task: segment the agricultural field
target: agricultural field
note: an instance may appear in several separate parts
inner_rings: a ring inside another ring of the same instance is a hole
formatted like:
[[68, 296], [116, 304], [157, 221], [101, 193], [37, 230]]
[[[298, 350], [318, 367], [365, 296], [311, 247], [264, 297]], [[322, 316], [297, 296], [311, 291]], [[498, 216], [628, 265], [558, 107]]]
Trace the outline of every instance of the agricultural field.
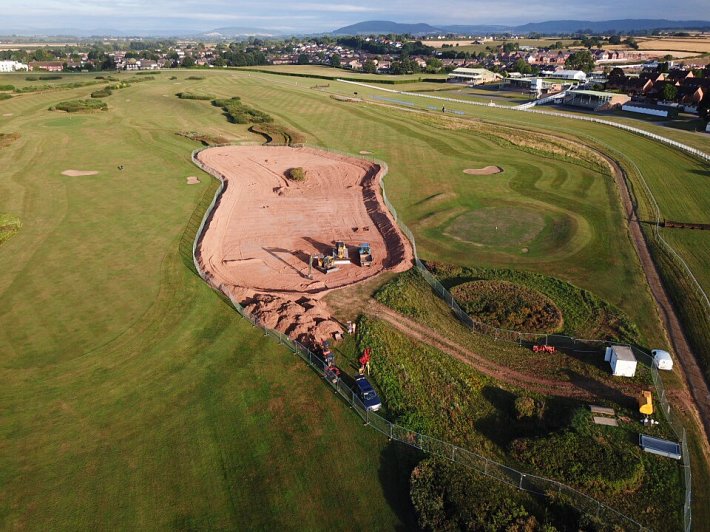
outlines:
[[386, 83], [390, 82], [404, 83], [408, 81], [419, 81], [425, 78], [430, 79], [446, 79], [446, 74], [427, 74], [425, 73], [406, 75], [367, 74], [346, 69], [317, 65], [263, 65], [265, 66], [245, 67], [240, 67], [240, 70], [251, 70], [263, 72], [271, 72], [286, 75], [312, 77], [341, 78], [345, 78], [364, 81]]
[[[198, 139], [263, 142], [246, 124], [230, 123], [222, 110], [207, 101], [177, 98], [178, 92], [233, 98], [302, 136], [307, 143], [355, 154], [362, 151], [388, 163], [387, 192], [403, 220], [414, 230], [421, 257], [467, 267], [514, 268], [570, 282], [621, 309], [638, 328], [639, 342], [654, 347], [666, 345], [637, 259], [629, 241], [615, 183], [594, 153], [567, 140], [576, 136], [640, 166], [669, 219], [681, 213], [702, 221], [708, 211], [701, 164], [649, 141], [598, 126], [483, 107], [451, 105], [464, 113], [450, 121], [425, 109], [433, 102], [408, 95], [391, 95], [407, 103], [336, 101], [331, 95], [390, 95], [330, 80], [328, 91], [310, 88], [319, 82], [250, 71], [199, 72], [204, 79], [188, 79], [188, 72], [166, 73], [103, 97], [107, 111], [67, 113], [48, 109], [63, 101], [84, 100], [101, 85], [19, 94], [0, 103], [0, 133], [18, 133], [16, 141], [0, 149], [0, 213], [22, 220], [21, 228], [0, 246], [0, 373], [5, 384], [0, 399], [9, 414], [0, 421], [2, 527], [90, 527], [139, 528], [155, 523], [165, 527], [261, 528], [336, 527], [344, 519], [362, 528], [412, 527], [414, 513], [409, 500], [409, 471], [397, 469], [398, 448], [367, 429], [296, 358], [244, 322], [194, 274], [190, 254], [197, 225], [216, 188], [214, 182], [190, 163], [190, 152], [201, 145]], [[498, 165], [503, 172], [481, 176], [463, 172]], [[517, 212], [528, 221], [524, 227], [504, 225]], [[18, 76], [0, 76], [0, 84], [19, 84]], [[545, 140], [538, 131], [552, 132], [564, 140]], [[69, 169], [94, 175], [62, 176]], [[185, 185], [190, 175], [199, 176], [199, 184]], [[88, 76], [71, 76], [71, 81], [94, 81]], [[521, 445], [519, 461], [530, 461]], [[410, 351], [392, 348], [402, 358]], [[471, 383], [484, 382], [471, 373]]]
[[672, 52], [693, 52], [699, 54], [710, 53], [710, 37], [706, 36], [698, 36], [696, 37], [687, 37], [653, 38], [649, 39], [645, 38], [640, 38], [637, 40], [640, 50], [662, 50]]

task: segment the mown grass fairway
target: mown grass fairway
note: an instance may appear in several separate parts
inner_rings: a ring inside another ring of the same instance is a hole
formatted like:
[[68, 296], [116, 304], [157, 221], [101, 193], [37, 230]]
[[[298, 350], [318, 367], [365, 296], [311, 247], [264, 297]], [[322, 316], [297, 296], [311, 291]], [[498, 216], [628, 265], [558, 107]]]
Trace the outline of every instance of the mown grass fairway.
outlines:
[[[535, 149], [523, 149], [482, 130], [449, 128], [432, 113], [417, 113], [382, 102], [376, 105], [332, 100], [331, 93], [373, 95], [371, 89], [330, 81], [329, 89], [313, 90], [311, 80], [232, 70], [199, 73], [205, 80], [187, 80], [187, 72], [167, 73], [103, 97], [110, 109], [101, 113], [66, 115], [46, 110], [60, 101], [86, 98], [97, 86], [21, 94], [0, 103], [0, 133], [20, 132], [20, 139], [0, 151], [0, 212], [19, 217], [24, 227], [0, 247], [0, 401], [6, 413], [0, 420], [0, 514], [3, 526], [33, 528], [339, 528], [344, 522], [365, 529], [411, 526], [405, 475], [399, 474], [387, 440], [366, 429], [293, 356], [249, 327], [190, 270], [190, 247], [199, 218], [214, 192], [214, 183], [191, 164], [188, 156], [199, 144], [175, 133], [186, 131], [233, 141], [262, 141], [206, 101], [178, 99], [174, 93], [185, 91], [225, 98], [240, 96], [245, 104], [272, 115], [277, 122], [305, 135], [307, 142], [351, 153], [368, 150], [388, 163], [387, 193], [416, 235], [421, 256], [463, 265], [516, 267], [566, 279], [621, 307], [639, 326], [645, 343], [664, 344], [635, 254], [629, 244], [614, 182], [592, 165]], [[681, 213], [703, 222], [708, 210], [701, 165], [653, 142], [596, 126], [476, 107], [475, 114], [485, 120], [590, 137], [637, 162], [664, 201], [668, 217]], [[445, 235], [452, 219], [487, 208], [526, 208], [545, 217], [545, 225], [522, 253], [518, 235], [509, 235], [482, 247]], [[462, 170], [500, 164], [504, 174], [471, 177]], [[61, 176], [66, 169], [99, 172], [89, 177]], [[395, 95], [424, 109], [432, 103], [411, 96]], [[188, 175], [199, 175], [201, 184], [185, 186]], [[565, 220], [565, 232], [554, 233], [555, 220]], [[13, 83], [14, 76], [1, 76], [0, 83]], [[72, 80], [92, 80], [94, 76], [72, 76]], [[472, 115], [471, 108], [451, 106]]]

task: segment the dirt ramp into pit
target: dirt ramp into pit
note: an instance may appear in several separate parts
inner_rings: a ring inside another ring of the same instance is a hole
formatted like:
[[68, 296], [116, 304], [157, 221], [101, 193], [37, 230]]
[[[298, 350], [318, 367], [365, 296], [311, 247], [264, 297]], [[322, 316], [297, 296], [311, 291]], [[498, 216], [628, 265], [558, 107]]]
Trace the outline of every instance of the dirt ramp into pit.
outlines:
[[[341, 329], [324, 304], [314, 304], [327, 292], [368, 279], [386, 270], [403, 271], [411, 267], [413, 256], [411, 246], [401, 232], [384, 204], [379, 184], [386, 170], [378, 164], [308, 148], [249, 146], [228, 146], [203, 150], [197, 157], [213, 174], [222, 177], [225, 187], [198, 243], [195, 257], [211, 283], [250, 309], [262, 323], [301, 341], [307, 338], [324, 339]], [[339, 265], [339, 270], [326, 274], [308, 265], [313, 254], [331, 254], [335, 240], [345, 242], [353, 264]], [[370, 244], [373, 259], [371, 267], [360, 266], [357, 250], [362, 241]], [[293, 181], [287, 177], [291, 168], [303, 168], [307, 178], [303, 181]]]

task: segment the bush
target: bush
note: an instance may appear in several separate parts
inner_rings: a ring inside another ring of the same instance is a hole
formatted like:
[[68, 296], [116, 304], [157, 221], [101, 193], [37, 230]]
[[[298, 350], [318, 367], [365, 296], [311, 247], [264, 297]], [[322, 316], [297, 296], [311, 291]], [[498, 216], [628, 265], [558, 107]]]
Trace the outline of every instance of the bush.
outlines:
[[180, 92], [175, 94], [179, 99], [199, 100], [213, 100], [215, 96], [204, 95], [200, 95], [189, 92]]
[[102, 89], [95, 91], [90, 94], [91, 98], [103, 98], [111, 95], [113, 93], [112, 92], [111, 88], [107, 87]]
[[301, 167], [295, 167], [287, 170], [287, 177], [294, 181], [301, 182], [305, 181], [306, 177], [305, 170]]
[[62, 76], [58, 75], [42, 75], [38, 76], [39, 81], [40, 80], [55, 80], [62, 79]]
[[67, 101], [61, 102], [48, 109], [50, 110], [58, 110], [68, 112], [68, 113], [79, 112], [106, 111], [108, 107], [106, 103], [99, 100], [71, 100]]
[[516, 418], [519, 420], [534, 418], [541, 418], [544, 412], [544, 401], [538, 401], [534, 398], [529, 396], [519, 396], [514, 403]]
[[38, 77], [36, 76], [27, 76], [26, 75], [25, 80], [30, 81], [37, 81], [38, 79]]
[[0, 85], [0, 91], [13, 91], [15, 88], [15, 86], [7, 84], [8, 85]]
[[12, 98], [12, 96], [11, 94], [3, 93], [1, 94], [0, 95], [0, 100], [6, 100]]
[[246, 105], [241, 102], [239, 97], [233, 97], [229, 99], [221, 99], [213, 100], [212, 104], [223, 109], [229, 121], [240, 124], [255, 123], [268, 123], [273, 122], [273, 118], [269, 115]]
[[202, 76], [189, 76], [184, 79], [189, 80], [203, 80], [206, 78]]

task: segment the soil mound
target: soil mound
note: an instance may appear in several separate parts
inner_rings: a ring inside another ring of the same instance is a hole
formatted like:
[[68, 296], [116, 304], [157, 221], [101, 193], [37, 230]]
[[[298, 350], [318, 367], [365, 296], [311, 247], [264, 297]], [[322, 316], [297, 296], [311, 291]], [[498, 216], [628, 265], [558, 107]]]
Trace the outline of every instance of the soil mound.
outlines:
[[186, 180], [186, 184], [190, 185], [199, 184], [200, 182], [199, 178], [198, 178], [195, 176], [188, 176]]

